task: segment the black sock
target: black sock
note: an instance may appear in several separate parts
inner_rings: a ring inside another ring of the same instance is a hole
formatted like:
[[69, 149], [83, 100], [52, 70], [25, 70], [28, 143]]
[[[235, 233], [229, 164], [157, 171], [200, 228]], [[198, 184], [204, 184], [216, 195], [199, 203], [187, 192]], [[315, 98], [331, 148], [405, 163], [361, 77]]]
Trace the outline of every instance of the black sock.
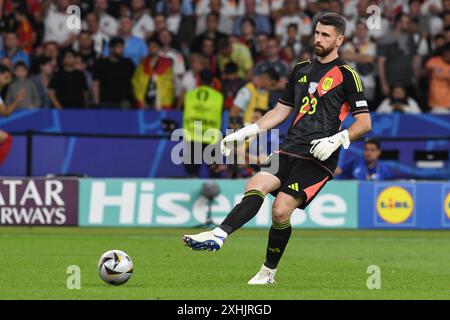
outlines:
[[250, 190], [245, 193], [243, 198], [240, 203], [235, 206], [222, 223], [219, 227], [226, 232], [230, 234], [240, 228], [254, 217], [258, 212], [262, 204], [263, 204], [265, 195], [261, 192], [257, 190]]
[[268, 242], [266, 256], [266, 261], [264, 264], [267, 268], [276, 269], [284, 251], [289, 240], [292, 230], [290, 220], [286, 221], [287, 222], [279, 223], [273, 222], [269, 232]]

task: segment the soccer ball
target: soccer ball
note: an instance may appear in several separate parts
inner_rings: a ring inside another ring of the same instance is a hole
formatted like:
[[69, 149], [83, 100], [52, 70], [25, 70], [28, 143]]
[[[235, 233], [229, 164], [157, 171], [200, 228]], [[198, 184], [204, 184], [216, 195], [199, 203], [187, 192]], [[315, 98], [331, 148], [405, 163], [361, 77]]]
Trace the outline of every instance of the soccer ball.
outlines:
[[120, 250], [111, 250], [104, 253], [100, 258], [98, 265], [99, 274], [102, 280], [112, 285], [121, 285], [127, 282], [131, 276], [133, 272], [133, 263], [130, 257], [124, 252]]

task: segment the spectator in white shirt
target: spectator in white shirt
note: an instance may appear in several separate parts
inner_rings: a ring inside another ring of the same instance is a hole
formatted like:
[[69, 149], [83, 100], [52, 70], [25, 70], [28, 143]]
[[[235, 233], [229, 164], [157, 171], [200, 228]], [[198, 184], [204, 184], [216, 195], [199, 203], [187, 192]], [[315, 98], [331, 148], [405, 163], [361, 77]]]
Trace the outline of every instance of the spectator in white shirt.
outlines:
[[390, 97], [384, 99], [376, 111], [378, 113], [395, 113], [393, 112], [402, 113], [416, 113], [414, 114], [421, 113], [420, 107], [417, 102], [412, 98], [407, 96], [406, 90], [401, 86], [394, 86], [392, 89], [392, 93]]
[[197, 17], [196, 34], [198, 35], [206, 31], [206, 22], [208, 14], [213, 13], [219, 16], [219, 20], [218, 31], [222, 32], [226, 34], [231, 34], [233, 26], [233, 20], [227, 16], [223, 14], [222, 5], [222, 0], [211, 0], [209, 1], [202, 1], [204, 4], [209, 2], [209, 6], [204, 8], [200, 8], [197, 12]]
[[50, 7], [44, 19], [44, 42], [54, 41], [55, 42], [62, 47], [67, 47], [71, 46], [76, 39], [78, 34], [80, 30], [74, 29], [72, 30], [68, 28], [66, 23], [68, 18], [66, 10], [70, 3], [70, 0], [56, 0], [56, 7]]
[[98, 55], [100, 56], [109, 40], [109, 36], [103, 32], [101, 31], [99, 23], [99, 17], [95, 12], [91, 12], [86, 14], [86, 26], [87, 30], [91, 35], [94, 45], [94, 49], [97, 54]]
[[144, 0], [132, 0], [131, 5], [133, 24], [132, 34], [137, 37], [144, 39], [147, 39], [154, 32], [155, 28], [154, 20], [153, 19], [146, 9]]
[[299, 35], [301, 37], [307, 37], [311, 35], [312, 29], [312, 23], [310, 18], [306, 15], [300, 11], [299, 4], [297, 0], [285, 0], [284, 5], [285, 13], [277, 23], [276, 22], [275, 31], [276, 35], [282, 37], [286, 36], [288, 30], [288, 26], [292, 24], [296, 24], [298, 29]]
[[112, 16], [107, 12], [108, 8], [108, 1], [106, 0], [95, 0], [94, 9], [94, 10], [97, 14], [99, 16], [99, 20], [100, 30], [104, 33], [109, 37], [116, 36], [118, 32], [119, 26], [119, 22]]

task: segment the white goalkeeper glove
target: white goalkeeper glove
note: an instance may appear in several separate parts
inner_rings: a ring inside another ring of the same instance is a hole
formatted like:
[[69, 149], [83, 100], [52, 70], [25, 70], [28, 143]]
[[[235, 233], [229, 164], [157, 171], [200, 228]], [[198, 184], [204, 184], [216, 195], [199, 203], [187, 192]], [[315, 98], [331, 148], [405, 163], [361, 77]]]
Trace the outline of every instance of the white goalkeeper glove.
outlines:
[[334, 152], [342, 145], [344, 149], [348, 149], [350, 142], [349, 135], [347, 130], [344, 130], [332, 136], [320, 139], [313, 140], [311, 143], [312, 145], [310, 152], [314, 157], [321, 161], [327, 160], [331, 155]]
[[228, 157], [230, 154], [233, 147], [234, 142], [239, 142], [237, 143], [243, 142], [246, 138], [251, 137], [256, 135], [262, 131], [255, 122], [253, 124], [245, 126], [245, 127], [233, 133], [226, 136], [221, 142], [221, 153], [226, 156]]

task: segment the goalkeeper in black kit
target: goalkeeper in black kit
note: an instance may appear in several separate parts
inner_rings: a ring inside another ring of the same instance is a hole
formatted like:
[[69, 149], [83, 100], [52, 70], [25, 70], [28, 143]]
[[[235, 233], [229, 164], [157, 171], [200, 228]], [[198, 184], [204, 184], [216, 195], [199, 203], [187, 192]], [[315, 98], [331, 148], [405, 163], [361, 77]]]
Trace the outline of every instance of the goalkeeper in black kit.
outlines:
[[[359, 75], [338, 56], [338, 49], [344, 42], [345, 22], [342, 16], [334, 13], [326, 13], [319, 18], [315, 30], [315, 51], [317, 58], [298, 63], [291, 72], [283, 95], [275, 107], [255, 123], [225, 137], [221, 143], [221, 150], [224, 155], [229, 155], [235, 142], [241, 143], [247, 138], [276, 127], [286, 120], [293, 111], [295, 116], [287, 134], [279, 150], [274, 152], [262, 166], [261, 171], [250, 179], [246, 185], [244, 197], [232, 210], [218, 228], [194, 235], [184, 235], [182, 239], [186, 245], [194, 250], [219, 250], [223, 246], [225, 239], [255, 216], [263, 203], [265, 196], [269, 193], [275, 196], [272, 208], [272, 225], [269, 231], [266, 258], [258, 273], [247, 284], [274, 284], [277, 267], [290, 237], [292, 229], [290, 222], [291, 215], [296, 208], [305, 209], [328, 181], [332, 179], [337, 164], [340, 147], [348, 148], [351, 142], [359, 138], [371, 130], [371, 123], [368, 107]], [[341, 124], [350, 112], [355, 120], [348, 130], [341, 131]]]

